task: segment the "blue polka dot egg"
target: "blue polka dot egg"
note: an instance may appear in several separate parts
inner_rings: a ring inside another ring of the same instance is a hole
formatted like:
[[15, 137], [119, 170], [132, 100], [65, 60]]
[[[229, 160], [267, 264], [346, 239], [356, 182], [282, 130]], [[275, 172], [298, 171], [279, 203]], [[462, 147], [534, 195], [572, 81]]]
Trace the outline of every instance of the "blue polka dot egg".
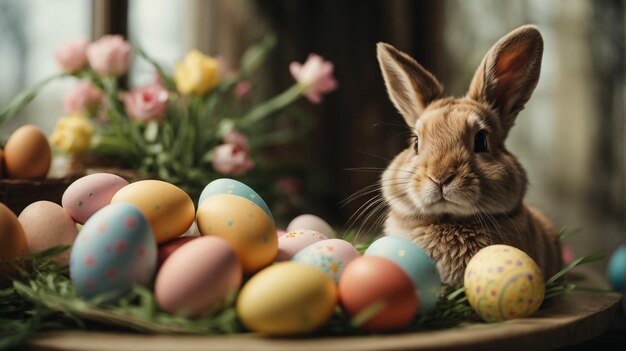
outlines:
[[156, 268], [157, 248], [149, 223], [139, 210], [131, 204], [119, 202], [109, 205], [96, 212], [85, 224], [77, 237], [72, 249], [70, 263], [70, 276], [77, 294], [85, 298], [90, 298], [100, 294], [107, 293], [107, 298], [112, 299], [118, 298], [128, 292], [134, 284], [146, 285], [152, 280]]
[[466, 268], [464, 278], [464, 289], [470, 304], [476, 313], [488, 322], [501, 321], [529, 316], [538, 309], [544, 298], [545, 286], [543, 274], [535, 262], [524, 252], [516, 248], [505, 245], [492, 245], [482, 249], [472, 257]]

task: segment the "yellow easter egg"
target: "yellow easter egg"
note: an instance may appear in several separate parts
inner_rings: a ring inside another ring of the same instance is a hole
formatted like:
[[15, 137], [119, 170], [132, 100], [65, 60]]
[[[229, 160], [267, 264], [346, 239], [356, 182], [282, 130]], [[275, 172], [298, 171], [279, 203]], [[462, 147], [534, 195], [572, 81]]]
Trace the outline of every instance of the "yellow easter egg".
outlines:
[[265, 269], [252, 277], [242, 289], [237, 300], [237, 314], [245, 326], [251, 330], [268, 335], [294, 335], [312, 332], [322, 326], [331, 318], [338, 299], [336, 286], [332, 279], [318, 269], [298, 262], [281, 262]]
[[491, 245], [480, 250], [469, 262], [465, 270], [464, 283], [464, 289], [470, 304], [476, 313], [488, 322], [505, 320], [530, 316], [539, 308], [544, 299], [545, 287], [543, 274], [535, 262], [524, 252], [516, 248], [505, 245]]
[[138, 208], [146, 218], [150, 224], [157, 243], [162, 243], [185, 233], [190, 227], [194, 220], [195, 208], [192, 200], [183, 190], [173, 185], [166, 182], [155, 180], [143, 180], [125, 186], [116, 192], [110, 203], [122, 202], [126, 202], [131, 204]]
[[278, 252], [278, 240], [274, 223], [262, 209], [253, 202], [239, 196], [227, 194], [218, 194], [206, 198], [199, 207], [197, 214], [197, 223], [199, 231], [204, 235], [215, 235], [226, 239], [233, 247], [239, 259], [246, 274], [255, 272], [272, 263]]

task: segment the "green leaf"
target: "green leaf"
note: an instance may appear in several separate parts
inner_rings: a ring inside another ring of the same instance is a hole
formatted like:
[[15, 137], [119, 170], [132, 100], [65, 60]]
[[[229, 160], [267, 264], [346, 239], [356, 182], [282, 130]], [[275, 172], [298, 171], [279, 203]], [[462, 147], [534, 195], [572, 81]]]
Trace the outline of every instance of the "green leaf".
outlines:
[[266, 59], [268, 55], [274, 48], [277, 42], [277, 38], [275, 34], [270, 33], [265, 36], [261, 42], [257, 44], [252, 46], [245, 51], [240, 60], [240, 70], [243, 75], [249, 75], [253, 72], [257, 70]]
[[18, 94], [8, 105], [5, 109], [0, 115], [0, 127], [5, 123], [12, 118], [31, 102], [38, 94], [42, 88], [46, 86], [49, 83], [57, 79], [69, 76], [71, 74], [63, 73], [52, 76], [43, 80], [32, 87]]
[[599, 251], [581, 257], [577, 259], [557, 273], [552, 276], [551, 278], [546, 281], [546, 285], [550, 285], [555, 283], [559, 279], [567, 273], [573, 269], [578, 266], [606, 258], [606, 254], [600, 251]]

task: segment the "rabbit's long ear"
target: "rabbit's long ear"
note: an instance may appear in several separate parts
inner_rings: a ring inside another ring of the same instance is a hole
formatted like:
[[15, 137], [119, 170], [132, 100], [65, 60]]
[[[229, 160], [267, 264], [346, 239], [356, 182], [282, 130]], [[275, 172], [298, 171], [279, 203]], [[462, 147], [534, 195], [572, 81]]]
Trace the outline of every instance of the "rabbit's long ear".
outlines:
[[388, 44], [382, 43], [377, 43], [377, 56], [389, 96], [394, 105], [403, 116], [406, 122], [410, 127], [414, 126], [416, 121], [428, 104], [441, 96], [443, 90], [442, 86], [432, 74], [425, 69], [409, 56]]
[[474, 100], [487, 103], [499, 113], [505, 133], [514, 125], [516, 115], [523, 109], [525, 104], [529, 99], [539, 79], [543, 49], [543, 41], [540, 33], [536, 27], [531, 25], [527, 25], [518, 28], [503, 37], [488, 51], [473, 78], [467, 96]]

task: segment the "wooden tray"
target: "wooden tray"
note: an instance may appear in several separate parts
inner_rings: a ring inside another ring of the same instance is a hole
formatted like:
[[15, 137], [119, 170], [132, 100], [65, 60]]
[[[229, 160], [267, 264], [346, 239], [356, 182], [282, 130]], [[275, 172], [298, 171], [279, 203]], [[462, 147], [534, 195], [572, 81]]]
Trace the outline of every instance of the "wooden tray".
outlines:
[[[131, 351], [150, 350], [283, 350], [287, 351], [312, 350], [328, 351], [361, 350], [442, 350], [453, 349], [482, 350], [545, 350], [577, 344], [595, 337], [613, 328], [623, 328], [624, 319], [622, 295], [609, 293], [572, 292], [554, 299], [532, 317], [491, 324], [475, 323], [441, 331], [354, 337], [272, 339], [250, 334], [204, 337], [197, 336], [153, 335], [76, 331], [57, 332], [41, 334], [27, 343], [30, 348], [36, 350], [102, 350]], [[601, 276], [591, 270], [580, 268], [576, 276], [569, 277], [581, 286], [605, 288], [606, 284]]]

